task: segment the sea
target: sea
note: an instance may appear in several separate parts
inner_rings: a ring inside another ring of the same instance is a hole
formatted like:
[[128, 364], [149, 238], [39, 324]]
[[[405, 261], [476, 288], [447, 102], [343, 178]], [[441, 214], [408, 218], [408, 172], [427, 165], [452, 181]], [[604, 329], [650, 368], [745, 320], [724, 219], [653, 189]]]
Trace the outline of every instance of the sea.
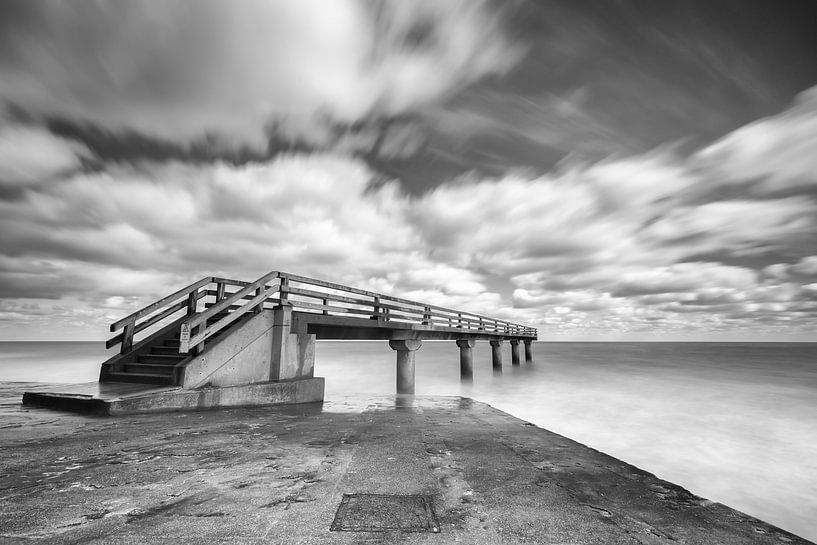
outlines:
[[[466, 396], [484, 402], [520, 418], [590, 446], [682, 486], [700, 496], [720, 502], [817, 543], [817, 343], [580, 342], [534, 342], [532, 362], [512, 367], [509, 344], [505, 343], [502, 373], [492, 371], [490, 345], [478, 342], [474, 350], [474, 379], [470, 384], [459, 380], [459, 351], [454, 342], [425, 342], [416, 355], [416, 394]], [[99, 365], [106, 355], [102, 342], [0, 342], [0, 380], [6, 388], [20, 382], [74, 383], [98, 380]], [[315, 375], [326, 377], [326, 399], [333, 400], [352, 394], [394, 394], [396, 381], [395, 354], [384, 341], [318, 341], [316, 351]]]

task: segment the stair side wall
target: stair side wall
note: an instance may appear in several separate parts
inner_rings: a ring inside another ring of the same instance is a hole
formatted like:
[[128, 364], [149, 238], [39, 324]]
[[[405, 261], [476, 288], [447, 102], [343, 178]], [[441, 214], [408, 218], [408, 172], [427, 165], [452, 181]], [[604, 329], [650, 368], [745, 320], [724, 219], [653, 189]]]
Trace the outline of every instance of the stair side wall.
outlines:
[[193, 357], [183, 370], [180, 385], [186, 389], [198, 388], [206, 385], [213, 386], [232, 386], [264, 382], [270, 381], [269, 369], [271, 356], [273, 316], [273, 311], [264, 311], [236, 325], [229, 331], [224, 333], [210, 345], [205, 344], [205, 349], [200, 355]]
[[200, 388], [204, 386], [223, 387], [269, 382], [287, 381], [314, 377], [314, 335], [291, 333], [291, 308], [276, 307], [272, 310], [265, 310], [234, 326], [209, 345], [205, 344], [205, 349], [200, 355], [193, 357], [183, 370], [179, 385], [186, 389]]

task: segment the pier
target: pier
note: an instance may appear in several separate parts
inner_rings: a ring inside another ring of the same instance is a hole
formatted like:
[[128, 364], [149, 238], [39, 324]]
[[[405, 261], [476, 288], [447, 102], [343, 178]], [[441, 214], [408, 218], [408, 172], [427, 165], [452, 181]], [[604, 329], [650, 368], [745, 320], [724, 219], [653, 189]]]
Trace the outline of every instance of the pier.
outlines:
[[205, 277], [117, 321], [109, 327], [113, 335], [105, 346], [118, 352], [101, 365], [99, 382], [69, 387], [52, 392], [25, 392], [23, 403], [107, 414], [204, 408], [226, 406], [316, 402], [324, 399], [324, 379], [314, 376], [316, 339], [383, 340], [395, 351], [397, 373], [396, 394], [417, 394], [415, 386], [415, 356], [425, 340], [449, 340], [458, 347], [461, 380], [473, 381], [473, 352], [477, 341], [489, 341], [493, 368], [501, 370], [503, 345], [509, 345], [512, 365], [521, 365], [521, 346], [527, 363], [532, 362], [532, 342], [537, 339], [537, 329], [507, 321], [274, 270], [251, 282], [217, 277]]
[[809, 545], [808, 541], [718, 503], [700, 497], [629, 464], [465, 397], [381, 396], [338, 399], [320, 403], [104, 418], [66, 413], [55, 419], [53, 412], [29, 406], [6, 415], [0, 432], [5, 470], [0, 478], [0, 543], [173, 543], [306, 544], [363, 543], [564, 544]]

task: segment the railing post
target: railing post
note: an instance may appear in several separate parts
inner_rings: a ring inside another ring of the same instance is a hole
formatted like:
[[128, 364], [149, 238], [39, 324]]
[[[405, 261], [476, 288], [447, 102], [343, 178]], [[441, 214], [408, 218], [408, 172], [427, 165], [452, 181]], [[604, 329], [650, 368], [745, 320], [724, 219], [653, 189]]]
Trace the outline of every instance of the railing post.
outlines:
[[479, 317], [479, 324], [478, 329], [479, 331], [483, 331], [485, 329], [483, 319], [482, 317]]
[[373, 305], [373, 312], [371, 318], [372, 319], [376, 320], [380, 319], [381, 316], [380, 311], [381, 309], [380, 304], [380, 300], [379, 296], [374, 296]]
[[458, 324], [457, 328], [462, 328], [462, 313], [458, 313]]
[[279, 300], [281, 305], [288, 304], [288, 293], [286, 290], [289, 286], [288, 277], [284, 276], [281, 276], [280, 279]]
[[198, 290], [194, 290], [189, 293], [188, 297], [187, 308], [187, 315], [189, 316], [195, 314], [197, 309], [198, 299]]
[[[262, 312], [265, 301], [263, 300], [257, 304], [251, 311], [255, 314], [259, 314]], [[264, 293], [266, 286], [259, 286], [255, 292], [255, 296], [258, 297]]]
[[424, 309], [423, 319], [422, 324], [425, 325], [430, 325], [431, 323], [431, 311], [430, 306], [425, 306]]
[[[328, 306], [328, 299], [324, 298], [322, 301], [322, 302], [324, 306]], [[322, 311], [323, 316], [324, 315], [328, 315], [329, 313], [328, 309], [324, 308]]]
[[120, 354], [124, 354], [131, 350], [133, 343], [133, 339], [135, 327], [135, 319], [125, 324], [123, 332], [123, 336], [120, 349]]
[[218, 282], [217, 284], [216, 303], [220, 302], [225, 296], [225, 283], [223, 282]]
[[[201, 341], [201, 342], [194, 346], [190, 351], [191, 355], [196, 356], [202, 352], [204, 348], [205, 341]], [[202, 323], [198, 325], [195, 329], [195, 334], [197, 335], [203, 332], [206, 328], [206, 322], [202, 322]]]

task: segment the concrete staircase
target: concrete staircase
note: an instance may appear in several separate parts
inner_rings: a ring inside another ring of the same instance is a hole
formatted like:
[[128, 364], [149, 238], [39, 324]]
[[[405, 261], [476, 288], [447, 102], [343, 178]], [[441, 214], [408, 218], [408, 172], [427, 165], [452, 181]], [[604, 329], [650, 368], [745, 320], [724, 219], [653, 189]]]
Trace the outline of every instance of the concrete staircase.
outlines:
[[[118, 365], [114, 366], [106, 372], [103, 370], [102, 377], [105, 382], [121, 382], [157, 385], [179, 385], [183, 367], [193, 359], [193, 355], [180, 353], [180, 327], [174, 327], [170, 333], [161, 333], [149, 339], [141, 346], [130, 354], [125, 354]], [[230, 314], [228, 310], [215, 315], [207, 321], [208, 326]], [[231, 328], [226, 328], [219, 331], [210, 338], [214, 340], [228, 332]]]
[[106, 378], [109, 381], [164, 385], [176, 385], [176, 367], [182, 365], [190, 359], [189, 355], [179, 354], [178, 350], [180, 343], [177, 332], [174, 338], [162, 339], [159, 344], [150, 346], [148, 354], [136, 356], [136, 361], [123, 364], [121, 371], [114, 371], [108, 374]]

